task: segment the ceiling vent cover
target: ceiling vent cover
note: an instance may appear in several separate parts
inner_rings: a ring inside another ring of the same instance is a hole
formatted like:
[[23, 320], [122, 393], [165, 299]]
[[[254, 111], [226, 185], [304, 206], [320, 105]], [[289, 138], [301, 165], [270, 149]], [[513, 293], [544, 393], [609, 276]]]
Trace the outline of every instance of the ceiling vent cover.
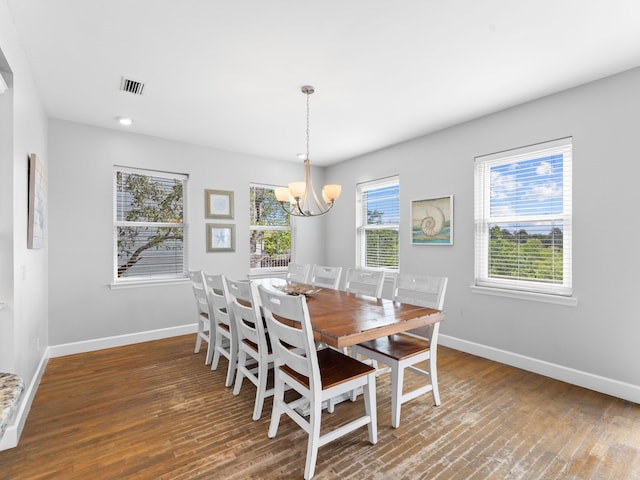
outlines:
[[120, 90], [122, 91], [131, 93], [135, 95], [142, 95], [145, 88], [145, 84], [141, 82], [123, 77], [121, 79]]

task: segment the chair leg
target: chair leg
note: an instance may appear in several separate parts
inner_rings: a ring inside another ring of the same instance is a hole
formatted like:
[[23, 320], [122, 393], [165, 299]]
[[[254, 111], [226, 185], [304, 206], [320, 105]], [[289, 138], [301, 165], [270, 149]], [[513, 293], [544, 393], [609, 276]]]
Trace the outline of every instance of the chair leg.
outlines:
[[212, 362], [212, 360], [214, 352], [214, 342], [211, 335], [211, 331], [209, 331], [209, 337], [208, 341], [206, 357], [205, 361], [205, 365], [210, 365]]
[[368, 433], [370, 444], [377, 444], [377, 413], [376, 390], [376, 385], [375, 380], [376, 376], [375, 372], [368, 375], [368, 382], [363, 388], [365, 408], [365, 413], [370, 417], [370, 421], [368, 425]]
[[243, 370], [246, 366], [246, 359], [247, 355], [245, 351], [241, 349], [238, 356], [238, 364], [236, 372], [235, 384], [234, 387], [233, 394], [237, 396], [240, 392], [244, 376], [245, 376]]
[[198, 329], [194, 353], [199, 353], [201, 346], [202, 340], [203, 326], [201, 321], [199, 321], [198, 325]]
[[231, 338], [230, 340], [230, 355], [227, 373], [225, 384], [226, 387], [230, 387], [233, 385], [236, 374], [237, 365], [238, 359], [238, 347]]
[[439, 406], [441, 403], [439, 393], [437, 377], [437, 372], [436, 357], [432, 351], [429, 361], [429, 375], [432, 387], [432, 391], [434, 403], [435, 406]]
[[258, 367], [258, 384], [256, 394], [256, 398], [254, 408], [253, 416], [253, 420], [256, 421], [260, 419], [262, 411], [265, 398], [267, 382], [268, 368], [268, 362], [264, 361], [261, 361]]
[[221, 335], [216, 335], [216, 337], [214, 343], [214, 352], [212, 361], [211, 366], [211, 370], [217, 370], [218, 365], [220, 357], [220, 352], [219, 350], [221, 346]]
[[400, 424], [400, 416], [402, 400], [403, 381], [404, 375], [404, 369], [396, 364], [392, 365], [391, 376], [392, 400], [391, 411], [392, 409], [392, 419], [391, 423], [393, 428], [398, 428]]
[[310, 406], [311, 410], [310, 415], [310, 428], [304, 476], [305, 480], [311, 479], [313, 477], [315, 468], [320, 441], [321, 406], [321, 402], [319, 405], [312, 400]]
[[276, 436], [279, 424], [280, 418], [283, 413], [282, 403], [284, 402], [284, 393], [285, 387], [284, 383], [281, 379], [277, 378], [277, 374], [276, 374], [274, 390], [274, 395], [271, 419], [270, 424], [268, 431], [268, 437], [273, 438]]

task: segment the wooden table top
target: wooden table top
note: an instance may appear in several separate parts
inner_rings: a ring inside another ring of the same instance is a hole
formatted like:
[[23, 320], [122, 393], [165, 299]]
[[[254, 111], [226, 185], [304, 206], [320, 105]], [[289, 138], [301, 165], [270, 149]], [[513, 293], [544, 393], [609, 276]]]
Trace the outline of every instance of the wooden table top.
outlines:
[[[385, 299], [378, 300], [370, 297], [361, 297], [342, 291], [324, 288], [307, 298], [307, 304], [313, 329], [317, 335], [316, 339], [336, 348], [341, 348], [439, 322], [443, 320], [443, 313], [435, 309], [403, 303]], [[283, 279], [261, 279], [256, 282], [269, 288], [286, 283]]]

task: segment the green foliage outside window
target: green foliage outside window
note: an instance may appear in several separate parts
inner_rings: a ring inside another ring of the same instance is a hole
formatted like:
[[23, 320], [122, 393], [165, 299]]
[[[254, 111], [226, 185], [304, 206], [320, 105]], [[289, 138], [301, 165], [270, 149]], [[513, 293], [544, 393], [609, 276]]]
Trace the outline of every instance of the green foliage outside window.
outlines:
[[156, 177], [149, 175], [127, 173], [118, 171], [116, 175], [117, 203], [117, 242], [118, 262], [117, 277], [153, 275], [151, 274], [183, 273], [183, 244], [184, 240], [183, 217], [183, 181], [171, 178]]
[[494, 277], [513, 277], [531, 280], [535, 280], [561, 284], [563, 279], [563, 248], [562, 229], [554, 228], [547, 234], [528, 234], [525, 229], [518, 229], [513, 233], [506, 229], [502, 229], [497, 225], [493, 225], [490, 230], [489, 257], [489, 276]]
[[291, 241], [290, 218], [282, 209], [275, 196], [273, 188], [252, 186], [250, 190], [250, 268], [273, 268], [286, 267], [291, 259]]

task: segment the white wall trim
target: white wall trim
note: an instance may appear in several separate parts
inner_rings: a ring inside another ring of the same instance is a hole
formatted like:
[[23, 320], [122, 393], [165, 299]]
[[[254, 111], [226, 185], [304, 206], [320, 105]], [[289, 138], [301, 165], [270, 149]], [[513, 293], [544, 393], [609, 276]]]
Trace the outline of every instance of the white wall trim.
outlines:
[[34, 375], [27, 389], [23, 392], [23, 396], [19, 408], [12, 424], [7, 427], [3, 436], [0, 440], [0, 451], [16, 447], [20, 437], [41, 379], [49, 359], [49, 349], [47, 348], [44, 352]]
[[177, 336], [189, 334], [197, 332], [197, 324], [193, 324], [185, 325], [123, 335], [95, 339], [51, 346], [49, 348], [51, 358], [80, 353], [127, 345]]
[[503, 350], [445, 335], [440, 334], [438, 343], [451, 348], [526, 370], [579, 386], [640, 404], [640, 386], [627, 383], [582, 371]]

